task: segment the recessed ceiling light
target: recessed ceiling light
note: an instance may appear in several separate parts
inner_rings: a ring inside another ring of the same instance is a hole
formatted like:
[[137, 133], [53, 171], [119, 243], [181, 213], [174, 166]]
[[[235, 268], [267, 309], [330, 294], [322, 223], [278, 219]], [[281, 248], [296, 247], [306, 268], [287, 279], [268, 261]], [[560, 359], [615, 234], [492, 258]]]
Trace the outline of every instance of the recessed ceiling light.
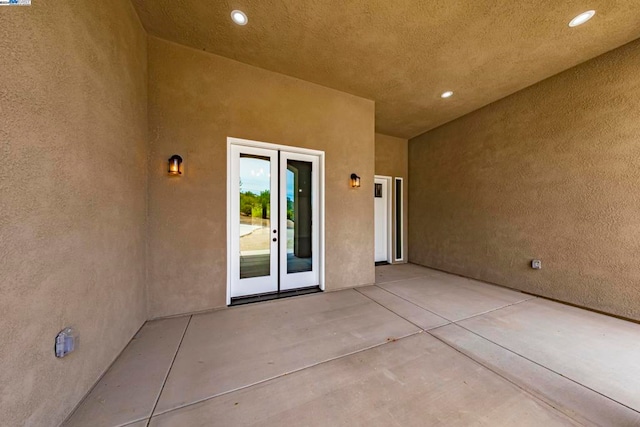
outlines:
[[234, 22], [239, 25], [243, 26], [247, 24], [248, 23], [248, 19], [245, 13], [239, 10], [233, 10], [231, 13], [231, 17]]
[[590, 20], [595, 14], [595, 10], [590, 10], [583, 13], [582, 13], [571, 20], [569, 24], [570, 27], [575, 27], [583, 24]]
[[453, 91], [447, 91], [441, 94], [441, 98], [449, 98], [453, 95]]

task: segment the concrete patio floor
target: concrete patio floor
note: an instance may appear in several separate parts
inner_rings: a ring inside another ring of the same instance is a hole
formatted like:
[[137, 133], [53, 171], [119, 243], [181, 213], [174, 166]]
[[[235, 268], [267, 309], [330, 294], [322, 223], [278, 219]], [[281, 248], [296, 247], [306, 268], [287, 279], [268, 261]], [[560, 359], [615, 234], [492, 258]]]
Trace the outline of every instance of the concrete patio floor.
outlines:
[[236, 307], [207, 313], [147, 322], [70, 418], [65, 426], [140, 426], [350, 425], [410, 426], [439, 425], [533, 426], [572, 425], [640, 426], [640, 325], [538, 298], [515, 291], [413, 265], [376, 266], [376, 286], [317, 294]]

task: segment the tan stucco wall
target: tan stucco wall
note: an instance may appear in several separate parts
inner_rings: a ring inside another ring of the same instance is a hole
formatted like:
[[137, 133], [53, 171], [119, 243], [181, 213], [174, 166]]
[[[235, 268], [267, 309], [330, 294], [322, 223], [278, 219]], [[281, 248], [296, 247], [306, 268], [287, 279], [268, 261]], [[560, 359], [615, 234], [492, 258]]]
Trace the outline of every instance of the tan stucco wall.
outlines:
[[[62, 1], [34, 1], [31, 7], [2, 7], [0, 11], [0, 153], [3, 161], [0, 170], [0, 424], [4, 426], [58, 426], [110, 364], [145, 320], [145, 247], [147, 123], [146, 35], [129, 1], [66, 0]], [[54, 358], [54, 338], [66, 326], [74, 326], [80, 335], [79, 350], [63, 359]]]
[[[410, 261], [634, 319], [640, 319], [640, 266], [637, 257], [640, 252], [640, 108], [640, 41], [636, 41], [542, 82], [410, 141], [409, 156], [410, 180]], [[542, 271], [531, 270], [528, 263], [536, 257], [543, 261]]]
[[[406, 262], [408, 258], [408, 154], [408, 140], [378, 133], [375, 133], [375, 174], [395, 178], [403, 178], [403, 253], [403, 260], [398, 262]], [[392, 229], [393, 249], [393, 259], [395, 259], [396, 251], [396, 230], [395, 226], [396, 216], [395, 202], [396, 198], [395, 180], [392, 179], [392, 185], [393, 225]]]
[[[326, 151], [326, 281], [328, 291], [374, 282], [373, 239], [374, 112], [374, 102], [200, 51], [149, 37], [149, 111], [151, 152], [149, 162], [149, 318], [220, 307], [226, 305], [227, 231], [227, 136]], [[166, 161], [173, 153], [184, 157], [184, 176], [172, 179], [166, 175]], [[353, 190], [349, 186], [349, 176], [354, 171], [362, 177], [362, 188]]]

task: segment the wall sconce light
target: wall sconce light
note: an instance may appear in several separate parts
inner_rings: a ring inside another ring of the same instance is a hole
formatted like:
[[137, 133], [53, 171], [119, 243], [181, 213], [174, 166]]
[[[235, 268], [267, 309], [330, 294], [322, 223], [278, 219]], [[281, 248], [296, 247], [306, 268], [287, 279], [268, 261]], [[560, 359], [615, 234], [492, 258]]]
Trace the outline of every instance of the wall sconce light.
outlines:
[[171, 176], [180, 176], [182, 173], [182, 167], [181, 165], [183, 160], [181, 156], [177, 155], [173, 155], [168, 161], [168, 174]]
[[359, 188], [360, 186], [360, 178], [357, 174], [353, 173], [352, 173], [350, 177], [351, 179], [351, 187], [354, 188]]

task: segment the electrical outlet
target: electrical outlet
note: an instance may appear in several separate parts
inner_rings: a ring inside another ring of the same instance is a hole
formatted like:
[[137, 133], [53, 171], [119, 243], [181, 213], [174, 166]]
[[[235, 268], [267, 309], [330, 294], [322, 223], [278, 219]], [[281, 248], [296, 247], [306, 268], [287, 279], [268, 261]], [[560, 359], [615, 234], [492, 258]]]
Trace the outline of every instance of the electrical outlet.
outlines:
[[78, 337], [73, 328], [69, 327], [63, 330], [57, 335], [55, 345], [55, 353], [56, 357], [60, 358], [65, 357], [69, 353], [74, 351], [78, 343]]
[[531, 261], [531, 268], [534, 269], [541, 269], [542, 267], [541, 260], [535, 260], [535, 259]]

